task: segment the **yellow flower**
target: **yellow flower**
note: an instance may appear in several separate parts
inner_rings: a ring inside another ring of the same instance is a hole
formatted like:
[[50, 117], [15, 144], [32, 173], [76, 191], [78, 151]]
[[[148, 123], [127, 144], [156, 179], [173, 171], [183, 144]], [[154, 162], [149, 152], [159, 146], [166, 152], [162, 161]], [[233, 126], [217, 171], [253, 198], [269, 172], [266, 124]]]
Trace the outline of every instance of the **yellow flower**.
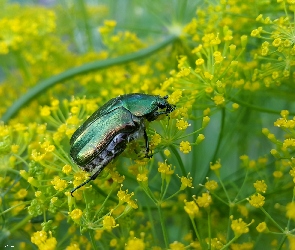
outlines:
[[95, 230], [95, 235], [94, 236], [95, 240], [100, 240], [102, 236], [103, 230]]
[[233, 220], [233, 216], [231, 216], [230, 219], [232, 220], [231, 227], [234, 232], [234, 233], [236, 237], [249, 232], [249, 227], [248, 229], [249, 225], [250, 225], [255, 221], [251, 220], [253, 221], [249, 224], [247, 224], [241, 219], [243, 218], [236, 219], [238, 220]]
[[67, 181], [60, 179], [60, 177], [59, 176], [55, 176], [53, 180], [51, 182], [52, 185], [54, 185], [55, 190], [59, 191], [63, 191], [67, 186], [67, 184], [68, 186]]
[[190, 126], [190, 124], [188, 122], [182, 119], [178, 120], [177, 119], [176, 126], [178, 129], [179, 130], [183, 130], [188, 129], [186, 128]]
[[175, 105], [180, 99], [182, 95], [182, 91], [181, 90], [178, 90], [174, 91], [170, 96], [169, 94], [168, 102], [171, 104]]
[[188, 154], [191, 150], [192, 149], [190, 143], [187, 141], [182, 141], [180, 144], [180, 151], [184, 153], [184, 154]]
[[[44, 249], [48, 250], [52, 250], [56, 249], [57, 242], [56, 238], [53, 237], [47, 238], [47, 233], [44, 231], [36, 231], [31, 238], [31, 242], [35, 244], [39, 247], [39, 249], [43, 250]], [[51, 235], [51, 232], [50, 233]]]
[[265, 197], [258, 193], [259, 194], [255, 194], [251, 196], [248, 200], [251, 205], [257, 208], [259, 208], [263, 206], [265, 202], [264, 199], [265, 201]]
[[208, 125], [210, 121], [210, 117], [208, 116], [204, 116], [202, 122], [202, 128], [208, 127], [206, 126]]
[[221, 167], [221, 165], [220, 160], [217, 160], [216, 163], [212, 164], [214, 163], [210, 162], [210, 169], [213, 171], [219, 170]]
[[28, 193], [29, 192], [25, 189], [20, 189], [15, 195], [16, 199], [22, 199], [26, 197]]
[[115, 223], [115, 219], [111, 216], [107, 215], [105, 217], [104, 215], [103, 222], [103, 227], [105, 230], [109, 230], [110, 231], [111, 229], [119, 226], [120, 225]]
[[216, 181], [212, 180], [209, 181], [209, 179], [205, 184], [205, 188], [209, 191], [213, 191], [218, 188], [218, 183]]
[[283, 172], [281, 171], [275, 171], [274, 170], [273, 175], [276, 179], [277, 177], [278, 179], [283, 177]]
[[137, 174], [137, 178], [136, 176], [137, 180], [137, 181], [142, 182], [144, 182], [148, 180], [147, 173], [148, 175], [148, 171], [145, 171], [147, 172]]
[[31, 238], [31, 242], [37, 245], [39, 245], [46, 241], [47, 239], [47, 233], [44, 231], [39, 231], [35, 232]]
[[295, 202], [290, 202], [292, 203], [288, 203], [286, 206], [286, 216], [291, 219], [295, 220]]
[[76, 209], [72, 210], [69, 214], [71, 218], [75, 221], [76, 221], [80, 220], [83, 214], [83, 212], [79, 209]]
[[220, 106], [224, 104], [225, 102], [225, 97], [224, 99], [223, 95], [216, 95], [212, 98], [214, 102], [217, 106]]
[[156, 133], [153, 135], [152, 136], [150, 142], [151, 147], [153, 148], [159, 144], [161, 143], [161, 139], [162, 139], [160, 135]]
[[184, 209], [186, 213], [191, 217], [189, 218], [193, 218], [197, 216], [199, 212], [199, 208], [195, 201], [193, 201], [187, 202], [186, 200], [184, 201], [185, 203]]
[[181, 242], [174, 241], [173, 243], [169, 244], [170, 249], [173, 250], [185, 250], [186, 249], [184, 244], [180, 243]]
[[111, 176], [114, 182], [116, 182], [120, 184], [121, 183], [124, 181], [125, 177], [124, 175], [121, 176], [118, 171], [110, 171]]
[[169, 166], [166, 162], [166, 161], [164, 162], [158, 162], [158, 172], [160, 172], [162, 174], [168, 175], [172, 175], [174, 172], [175, 171], [171, 169], [171, 165], [172, 167], [171, 163]]
[[168, 149], [165, 149], [164, 152], [165, 156], [168, 157], [172, 154], [171, 153]]
[[133, 249], [140, 250], [144, 250], [145, 248], [145, 244], [143, 240], [144, 239], [139, 239], [135, 237], [133, 239], [129, 239], [126, 244], [125, 249], [126, 250], [135, 250]]
[[112, 247], [116, 247], [118, 243], [118, 240], [114, 238], [114, 240], [113, 238], [110, 242], [110, 246]]
[[210, 80], [212, 80], [214, 76], [210, 73], [208, 72], [204, 72], [204, 77]]
[[11, 151], [16, 154], [18, 152], [19, 146], [20, 145], [14, 145], [16, 144], [12, 145], [11, 146]]
[[202, 134], [199, 134], [196, 140], [196, 143], [197, 145], [201, 143], [205, 138], [206, 137]]
[[256, 230], [260, 233], [267, 232], [268, 230], [267, 226], [265, 222], [262, 222], [261, 224], [260, 222], [256, 228]]
[[46, 106], [45, 106], [41, 108], [40, 111], [41, 116], [45, 117], [50, 116], [51, 112], [50, 107]]
[[204, 59], [200, 58], [196, 60], [195, 64], [198, 66], [202, 65], [203, 63], [204, 65]]
[[254, 184], [254, 188], [256, 189], [256, 192], [260, 192], [265, 193], [267, 188], [267, 185], [266, 185], [264, 180], [260, 181], [257, 180]]
[[276, 38], [272, 43], [273, 46], [276, 47], [280, 46], [281, 42], [282, 42], [281, 39], [282, 38]]
[[69, 165], [67, 164], [63, 166], [62, 171], [64, 173], [68, 175], [69, 174], [72, 172], [72, 167]]
[[192, 184], [192, 179], [193, 181], [192, 177], [188, 178], [189, 177], [180, 177], [181, 181], [181, 185], [180, 190], [183, 190], [188, 187], [192, 187], [193, 189]]
[[80, 250], [80, 248], [78, 244], [74, 242], [72, 243], [68, 246], [67, 245], [66, 250]]
[[196, 201], [199, 207], [203, 207], [205, 208], [211, 205], [212, 201], [212, 197], [211, 196], [209, 193], [202, 193], [202, 196], [198, 196], [198, 198], [196, 199], [194, 198]]
[[223, 249], [221, 248], [225, 245], [219, 240], [221, 239], [216, 238], [212, 238], [211, 241], [211, 249], [217, 249], [215, 250], [219, 249]]

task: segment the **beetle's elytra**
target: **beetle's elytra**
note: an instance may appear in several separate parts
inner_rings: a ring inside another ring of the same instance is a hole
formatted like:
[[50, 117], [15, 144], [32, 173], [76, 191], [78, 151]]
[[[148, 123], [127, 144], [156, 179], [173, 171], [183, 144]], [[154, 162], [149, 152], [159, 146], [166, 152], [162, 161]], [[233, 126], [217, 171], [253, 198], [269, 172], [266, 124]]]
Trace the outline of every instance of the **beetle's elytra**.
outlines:
[[107, 164], [124, 151], [130, 141], [142, 136], [145, 140], [146, 150], [146, 157], [149, 157], [149, 148], [148, 137], [145, 129], [144, 120], [151, 121], [155, 120], [159, 116], [163, 114], [168, 114], [174, 110], [175, 106], [168, 103], [167, 100], [168, 96], [162, 97], [153, 95], [133, 93], [119, 96], [110, 100], [101, 107], [95, 112], [75, 131], [70, 140], [71, 147], [70, 154], [73, 160], [78, 166], [84, 170], [92, 173], [92, 177], [72, 190], [71, 195], [76, 190], [90, 181], [95, 179]]

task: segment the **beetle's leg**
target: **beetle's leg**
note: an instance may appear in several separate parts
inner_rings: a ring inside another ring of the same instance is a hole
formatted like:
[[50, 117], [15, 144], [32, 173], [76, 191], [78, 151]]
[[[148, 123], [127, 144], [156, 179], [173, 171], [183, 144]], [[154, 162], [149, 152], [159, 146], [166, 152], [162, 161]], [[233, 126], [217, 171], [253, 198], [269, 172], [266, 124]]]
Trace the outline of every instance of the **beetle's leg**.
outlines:
[[143, 135], [145, 142], [146, 150], [145, 154], [145, 158], [151, 158], [152, 156], [152, 154], [149, 154], [149, 142], [147, 134], [145, 129], [143, 129]]
[[147, 121], [153, 121], [157, 119], [159, 117], [157, 116], [164, 115], [162, 114], [168, 115], [167, 111], [157, 111], [153, 113], [151, 115], [145, 119], [149, 120]]
[[100, 168], [87, 180], [73, 189], [73, 190], [70, 191], [72, 198], [73, 196], [73, 192], [74, 192], [81, 187], [85, 185], [89, 182], [96, 179], [96, 178], [100, 173], [103, 169], [103, 167]]

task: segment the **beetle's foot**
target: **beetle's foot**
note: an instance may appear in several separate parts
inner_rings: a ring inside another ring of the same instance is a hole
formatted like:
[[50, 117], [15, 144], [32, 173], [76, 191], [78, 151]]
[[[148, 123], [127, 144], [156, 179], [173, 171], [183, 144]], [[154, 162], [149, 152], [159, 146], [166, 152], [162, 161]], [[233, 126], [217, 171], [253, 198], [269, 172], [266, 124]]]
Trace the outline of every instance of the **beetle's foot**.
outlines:
[[146, 152], [144, 158], [149, 158], [149, 159], [153, 157], [153, 153]]

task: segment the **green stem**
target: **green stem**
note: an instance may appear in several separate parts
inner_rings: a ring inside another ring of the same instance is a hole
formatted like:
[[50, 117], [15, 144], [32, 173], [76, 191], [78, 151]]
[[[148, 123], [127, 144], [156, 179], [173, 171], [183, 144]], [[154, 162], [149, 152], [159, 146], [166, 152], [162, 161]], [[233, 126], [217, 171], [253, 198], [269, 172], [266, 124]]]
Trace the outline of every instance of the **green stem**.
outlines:
[[203, 241], [202, 241], [197, 228], [196, 225], [196, 224], [193, 218], [190, 217], [194, 230], [195, 234], [196, 234], [197, 238], [200, 243], [202, 247], [202, 249], [205, 249], [204, 245], [202, 244], [204, 244]]
[[211, 250], [211, 218], [210, 205], [209, 208], [207, 212], [208, 212], [208, 236], [209, 240], [208, 249]]
[[166, 249], [168, 249], [168, 239], [167, 232], [163, 216], [161, 208], [161, 203], [158, 203], [157, 205], [160, 219], [162, 230], [164, 238], [165, 246]]
[[10, 107], [8, 109], [1, 119], [2, 121], [7, 122], [11, 118], [24, 106], [33, 99], [48, 89], [56, 84], [72, 78], [76, 76], [88, 73], [92, 71], [98, 70], [109, 67], [115, 65], [125, 64], [132, 61], [138, 60], [153, 54], [158, 51], [169, 45], [177, 40], [177, 36], [168, 36], [166, 39], [154, 45], [136, 52], [121, 56], [116, 58], [112, 58], [104, 60], [100, 60], [89, 63], [84, 64], [78, 67], [72, 68], [50, 78], [42, 81], [37, 84], [27, 92], [24, 94]]
[[97, 250], [98, 249], [96, 243], [95, 244], [94, 230], [90, 230], [89, 232], [90, 240], [92, 247], [92, 249]]
[[287, 235], [284, 235], [279, 245], [278, 250], [281, 250], [282, 249], [285, 242], [287, 238]]
[[29, 215], [26, 217], [12, 228], [10, 231], [11, 234], [15, 231], [20, 228], [28, 222], [32, 217], [33, 216]]
[[282, 229], [278, 223], [265, 211], [263, 207], [260, 208], [261, 210], [267, 217], [268, 218], [274, 223], [272, 224], [275, 224], [280, 231], [284, 233], [284, 229]]
[[183, 176], [187, 176], [187, 173], [181, 158], [178, 152], [175, 147], [176, 146], [170, 145], [169, 149], [170, 147], [170, 149], [173, 153], [177, 160], [181, 170]]
[[[253, 105], [243, 101], [235, 99], [236, 98], [230, 98], [231, 101], [236, 103], [242, 106], [244, 106], [260, 112], [267, 113], [275, 114], [280, 115], [281, 111], [279, 110], [275, 110], [264, 108], [260, 106]], [[295, 115], [295, 113], [293, 112], [288, 113], [293, 116]]]
[[0, 216], [1, 216], [10, 211], [19, 206], [26, 205], [31, 203], [31, 201], [25, 201], [27, 202], [23, 202], [11, 207], [7, 209], [1, 213], [0, 212]]
[[82, 14], [83, 22], [84, 27], [87, 39], [88, 47], [88, 48], [90, 51], [94, 51], [94, 47], [93, 38], [91, 31], [91, 26], [89, 24], [90, 17], [88, 17], [87, 8], [85, 5], [84, 0], [80, 0], [76, 2], [79, 9], [81, 14]]
[[[225, 121], [225, 108], [222, 108], [221, 111], [222, 112], [221, 115], [221, 121], [220, 130], [218, 138], [217, 145], [215, 149], [214, 155], [213, 156], [211, 162], [215, 162], [217, 157], [217, 155], [219, 151], [219, 149], [221, 145], [221, 141], [223, 137], [223, 133]], [[204, 183], [206, 178], [209, 174], [210, 170], [210, 167], [208, 167], [208, 169], [206, 173], [205, 172], [205, 176], [202, 177], [201, 182], [202, 183]]]
[[235, 237], [220, 249], [221, 250], [227, 249], [234, 241], [238, 239], [239, 238], [235, 236]]

